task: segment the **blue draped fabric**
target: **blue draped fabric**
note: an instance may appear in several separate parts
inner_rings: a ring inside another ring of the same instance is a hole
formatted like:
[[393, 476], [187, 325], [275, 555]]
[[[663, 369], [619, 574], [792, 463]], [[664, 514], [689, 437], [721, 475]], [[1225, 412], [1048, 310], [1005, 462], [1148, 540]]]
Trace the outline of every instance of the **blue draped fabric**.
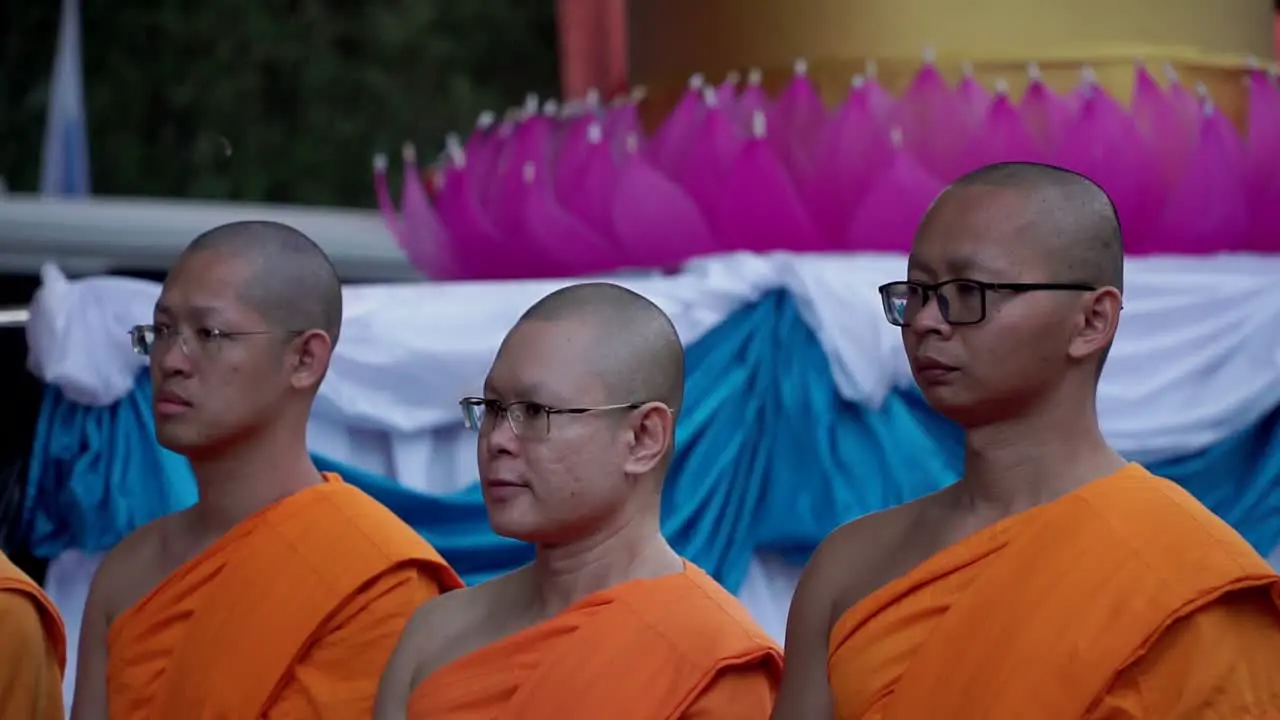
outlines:
[[[788, 295], [777, 291], [735, 314], [688, 349], [686, 408], [677, 432], [677, 451], [664, 496], [664, 528], [675, 547], [731, 589], [740, 587], [753, 552], [773, 551], [801, 564], [825, 534], [844, 521], [917, 497], [953, 481], [961, 467], [962, 447], [959, 429], [930, 411], [916, 392], [894, 393], [876, 410], [846, 402], [837, 392], [824, 351]], [[31, 464], [27, 509], [34, 552], [50, 558], [67, 548], [107, 550], [135, 526], [195, 501], [194, 479], [184, 459], [157, 447], [150, 407], [150, 389], [144, 373], [131, 395], [111, 407], [91, 408], [70, 403], [55, 387], [47, 389]], [[1251, 428], [1202, 453], [1152, 466], [1152, 470], [1181, 482], [1265, 554], [1280, 540], [1280, 415], [1280, 408]], [[492, 534], [477, 488], [446, 496], [427, 496], [368, 473], [317, 456], [320, 468], [337, 471], [390, 508], [429, 539], [470, 583], [517, 566], [532, 557], [528, 547]]]

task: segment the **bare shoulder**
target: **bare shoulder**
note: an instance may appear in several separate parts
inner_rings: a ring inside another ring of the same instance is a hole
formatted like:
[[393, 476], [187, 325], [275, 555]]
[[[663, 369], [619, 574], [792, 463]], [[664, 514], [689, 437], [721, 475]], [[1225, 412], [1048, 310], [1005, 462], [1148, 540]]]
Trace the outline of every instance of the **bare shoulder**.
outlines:
[[836, 529], [819, 545], [805, 569], [801, 582], [808, 593], [819, 596], [821, 605], [825, 608], [824, 619], [828, 627], [848, 609], [905, 571], [903, 550], [907, 543], [908, 531], [919, 512], [932, 496], [928, 496], [908, 503], [858, 518]]
[[412, 669], [411, 678], [413, 687], [437, 670], [491, 642], [485, 623], [496, 598], [500, 593], [504, 578], [500, 578], [443, 594], [425, 603], [417, 609], [406, 626], [401, 641]]
[[142, 599], [165, 576], [161, 572], [162, 543], [168, 527], [172, 524], [174, 515], [159, 518], [136, 529], [119, 542], [116, 546], [106, 553], [95, 572], [91, 587], [91, 596], [99, 612], [103, 613], [108, 624], [117, 616]]
[[828, 642], [831, 628], [837, 617], [874, 588], [883, 556], [894, 553], [917, 511], [909, 504], [859, 518], [836, 529], [817, 548], [803, 571], [788, 613], [784, 674], [773, 714], [773, 718], [798, 718], [831, 717], [833, 713], [828, 679]]

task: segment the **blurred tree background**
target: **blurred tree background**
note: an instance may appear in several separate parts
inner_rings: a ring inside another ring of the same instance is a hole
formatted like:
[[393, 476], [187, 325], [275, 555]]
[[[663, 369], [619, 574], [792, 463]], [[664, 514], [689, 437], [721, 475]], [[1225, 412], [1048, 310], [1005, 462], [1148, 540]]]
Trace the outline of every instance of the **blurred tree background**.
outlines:
[[[554, 0], [219, 0], [203, 4], [173, 0], [81, 0], [83, 64], [93, 191], [98, 194], [153, 195], [332, 205], [372, 206], [371, 154], [384, 150], [396, 161], [403, 141], [416, 141], [424, 158], [433, 156], [448, 131], [468, 131], [481, 109], [499, 110], [522, 102], [527, 91], [546, 97], [558, 92]], [[61, 6], [56, 0], [11, 0], [0, 4], [0, 170], [12, 191], [32, 191], [37, 185], [47, 97]]]

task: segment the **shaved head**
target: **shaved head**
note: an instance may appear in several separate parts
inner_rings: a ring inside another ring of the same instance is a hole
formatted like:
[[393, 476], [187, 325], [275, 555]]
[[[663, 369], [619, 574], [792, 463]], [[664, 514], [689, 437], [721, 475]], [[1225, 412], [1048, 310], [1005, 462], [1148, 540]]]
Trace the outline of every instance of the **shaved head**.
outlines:
[[1053, 264], [1064, 277], [1100, 287], [1111, 286], [1123, 292], [1123, 245], [1120, 221], [1114, 204], [1102, 188], [1087, 177], [1059, 167], [1029, 162], [1009, 162], [986, 166], [963, 176], [947, 189], [990, 188], [1025, 192], [1039, 231], [1026, 238], [1042, 242]]
[[657, 528], [663, 480], [674, 457], [676, 414], [683, 400], [684, 368], [683, 348], [672, 322], [657, 305], [635, 292], [610, 283], [592, 282], [561, 288], [537, 302], [515, 324], [502, 343], [484, 384], [485, 415], [478, 424], [477, 458], [483, 487], [486, 482], [514, 483], [528, 489], [511, 496], [489, 487], [484, 495], [492, 528], [499, 534], [528, 542], [558, 544], [577, 541], [624, 518], [644, 517]]
[[[1042, 404], [1055, 398], [1089, 408], [1118, 327], [1122, 303], [1123, 251], [1118, 214], [1106, 193], [1087, 177], [1055, 167], [1030, 163], [1004, 163], [981, 168], [953, 183], [934, 202], [917, 232], [908, 261], [908, 280], [926, 287], [944, 285], [951, 290], [931, 303], [927, 289], [911, 321], [902, 327], [903, 342], [917, 382], [933, 408], [969, 429], [1036, 413]], [[954, 324], [947, 319], [949, 310], [963, 309], [968, 319]]]
[[565, 287], [549, 294], [524, 313], [518, 324], [530, 321], [558, 322], [567, 321], [585, 321], [597, 332], [595, 345], [588, 351], [594, 356], [592, 366], [599, 368], [601, 379], [618, 402], [640, 402], [659, 401], [678, 413], [683, 401], [684, 379], [684, 349], [673, 323], [663, 310], [642, 295], [615, 284], [603, 282], [592, 282]]
[[278, 330], [298, 332], [316, 329], [324, 331], [335, 346], [340, 332], [342, 313], [342, 297], [340, 279], [330, 259], [316, 243], [300, 231], [282, 223], [267, 221], [244, 221], [219, 226], [200, 235], [184, 250], [183, 257], [207, 253], [215, 253], [241, 260], [249, 266], [250, 271], [242, 289], [242, 300]]

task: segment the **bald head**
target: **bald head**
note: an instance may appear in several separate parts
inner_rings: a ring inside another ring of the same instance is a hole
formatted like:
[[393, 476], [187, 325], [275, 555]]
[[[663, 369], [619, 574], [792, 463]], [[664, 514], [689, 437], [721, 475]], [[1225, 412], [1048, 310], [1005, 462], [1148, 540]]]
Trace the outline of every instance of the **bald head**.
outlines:
[[1083, 175], [1050, 165], [1026, 162], [1009, 162], [986, 166], [964, 176], [951, 185], [939, 200], [956, 190], [990, 188], [1024, 193], [1036, 230], [1025, 239], [1042, 243], [1050, 261], [1064, 278], [1101, 287], [1111, 286], [1123, 292], [1123, 244], [1119, 218], [1112, 200], [1101, 187]]
[[565, 287], [546, 296], [524, 313], [518, 324], [530, 321], [560, 322], [567, 321], [584, 321], [593, 329], [595, 341], [590, 349], [594, 367], [599, 367], [602, 380], [617, 402], [642, 402], [659, 401], [678, 412], [682, 404], [684, 384], [684, 349], [674, 325], [662, 309], [642, 295], [612, 283], [592, 282]]
[[266, 221], [244, 221], [219, 226], [200, 235], [184, 251], [183, 258], [199, 254], [214, 253], [244, 262], [250, 269], [241, 291], [242, 300], [277, 329], [294, 332], [316, 329], [324, 331], [336, 346], [340, 331], [342, 315], [342, 297], [340, 280], [332, 263], [320, 247], [302, 232], [281, 223]]

